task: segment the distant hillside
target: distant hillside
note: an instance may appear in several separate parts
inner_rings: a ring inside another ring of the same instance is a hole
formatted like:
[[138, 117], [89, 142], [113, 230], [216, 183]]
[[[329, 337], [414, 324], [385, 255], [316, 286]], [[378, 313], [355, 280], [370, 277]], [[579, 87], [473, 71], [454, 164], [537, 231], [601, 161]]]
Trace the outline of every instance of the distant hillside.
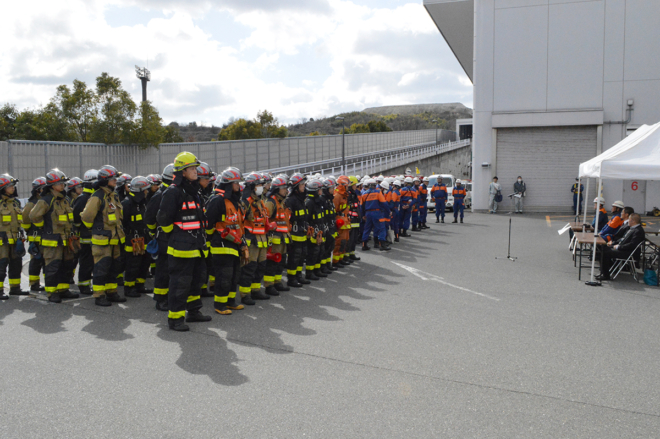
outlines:
[[[334, 119], [338, 116], [345, 118], [345, 126], [349, 127], [353, 124], [364, 124], [372, 120], [383, 121], [390, 128], [395, 131], [400, 131], [439, 128], [455, 131], [455, 119], [472, 118], [472, 110], [459, 103], [451, 103], [449, 104], [429, 104], [413, 105], [391, 106], [368, 108], [362, 111], [341, 114], [316, 120], [310, 119], [303, 123], [288, 125], [289, 137], [304, 136], [317, 132], [324, 135], [341, 133], [342, 122]], [[438, 123], [432, 123], [435, 119]]]
[[[455, 119], [472, 118], [472, 110], [460, 103], [446, 103], [444, 104], [429, 104], [388, 106], [368, 108], [362, 111], [349, 112], [318, 119], [305, 119], [305, 121], [287, 126], [288, 132], [288, 137], [307, 136], [313, 133], [323, 135], [340, 134], [343, 122], [335, 120], [336, 116], [344, 117], [347, 129], [354, 124], [366, 124], [371, 121], [382, 121], [394, 131], [429, 129], [437, 128], [455, 131]], [[197, 142], [212, 141], [222, 129], [234, 120], [230, 118], [230, 121], [222, 126], [199, 126], [194, 122], [186, 124], [174, 122], [170, 124], [179, 128], [180, 136], [187, 142]], [[435, 119], [438, 123], [432, 123]]]
[[394, 114], [397, 114], [401, 116], [408, 115], [413, 115], [423, 113], [430, 113], [443, 114], [448, 113], [465, 114], [469, 113], [471, 118], [472, 110], [461, 103], [446, 103], [442, 104], [425, 104], [407, 105], [387, 106], [367, 108], [362, 112], [376, 114], [383, 116]]

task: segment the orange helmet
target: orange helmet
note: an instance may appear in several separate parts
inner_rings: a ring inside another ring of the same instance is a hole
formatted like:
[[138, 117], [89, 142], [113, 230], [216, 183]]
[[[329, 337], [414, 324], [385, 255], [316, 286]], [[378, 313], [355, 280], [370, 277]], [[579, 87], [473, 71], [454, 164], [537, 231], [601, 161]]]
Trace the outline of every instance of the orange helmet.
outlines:
[[347, 176], [343, 175], [339, 177], [338, 176], [337, 183], [338, 185], [347, 187], [351, 184], [350, 180]]

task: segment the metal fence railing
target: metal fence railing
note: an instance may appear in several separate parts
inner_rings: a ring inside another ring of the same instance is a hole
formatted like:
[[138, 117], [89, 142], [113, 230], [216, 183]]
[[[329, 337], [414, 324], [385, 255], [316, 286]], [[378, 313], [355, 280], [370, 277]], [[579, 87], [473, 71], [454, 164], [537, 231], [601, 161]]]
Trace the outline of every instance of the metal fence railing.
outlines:
[[[29, 181], [53, 168], [59, 168], [69, 176], [82, 176], [86, 170], [107, 164], [111, 164], [120, 170], [133, 176], [160, 172], [180, 152], [186, 150], [195, 154], [199, 159], [208, 163], [216, 171], [231, 165], [245, 171], [279, 169], [305, 163], [314, 163], [341, 158], [342, 135], [271, 139], [163, 144], [157, 148], [141, 149], [126, 145], [108, 145], [102, 144], [15, 140], [0, 143], [0, 172], [7, 172], [22, 181]], [[389, 132], [345, 135], [345, 153], [347, 157], [393, 150], [425, 144], [438, 144], [456, 140], [456, 132], [443, 130], [419, 130], [411, 131]]]

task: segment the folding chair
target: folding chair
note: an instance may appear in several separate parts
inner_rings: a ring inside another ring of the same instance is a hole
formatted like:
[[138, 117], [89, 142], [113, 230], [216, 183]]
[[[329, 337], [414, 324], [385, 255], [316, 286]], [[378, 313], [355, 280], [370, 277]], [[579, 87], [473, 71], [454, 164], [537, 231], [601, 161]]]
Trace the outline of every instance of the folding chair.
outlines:
[[612, 266], [610, 270], [610, 276], [612, 280], [616, 279], [616, 278], [621, 272], [624, 268], [628, 268], [630, 274], [632, 275], [636, 282], [639, 282], [638, 277], [636, 266], [636, 260], [638, 260], [640, 255], [641, 249], [644, 244], [642, 241], [626, 259], [622, 259], [618, 258], [614, 260]]

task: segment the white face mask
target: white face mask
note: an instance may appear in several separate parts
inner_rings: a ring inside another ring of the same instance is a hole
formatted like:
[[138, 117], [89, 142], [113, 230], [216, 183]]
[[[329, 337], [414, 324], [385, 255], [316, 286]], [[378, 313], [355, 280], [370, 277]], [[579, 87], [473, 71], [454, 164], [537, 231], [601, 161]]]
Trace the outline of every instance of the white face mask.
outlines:
[[520, 183], [522, 182], [522, 179], [520, 179], [516, 180]]
[[264, 190], [263, 186], [257, 186], [255, 189], [255, 193], [257, 196], [261, 196], [263, 194], [263, 190]]

